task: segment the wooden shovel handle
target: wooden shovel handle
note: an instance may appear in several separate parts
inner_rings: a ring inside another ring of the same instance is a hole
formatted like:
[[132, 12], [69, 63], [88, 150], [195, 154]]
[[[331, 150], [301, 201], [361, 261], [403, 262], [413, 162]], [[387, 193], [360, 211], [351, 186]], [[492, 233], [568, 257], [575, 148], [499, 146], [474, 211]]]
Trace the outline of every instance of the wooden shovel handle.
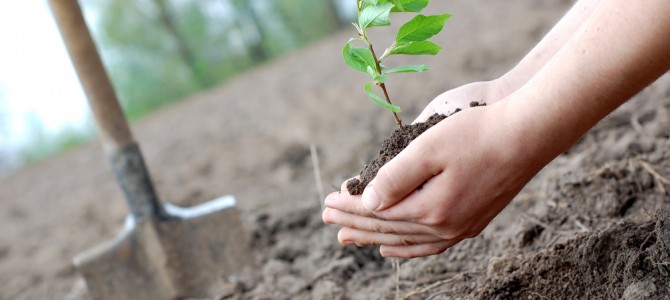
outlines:
[[109, 79], [102, 63], [96, 47], [84, 19], [81, 9], [77, 0], [49, 0], [52, 11], [71, 59], [88, 100], [94, 116], [104, 148], [109, 152], [116, 152], [134, 143], [133, 137]]

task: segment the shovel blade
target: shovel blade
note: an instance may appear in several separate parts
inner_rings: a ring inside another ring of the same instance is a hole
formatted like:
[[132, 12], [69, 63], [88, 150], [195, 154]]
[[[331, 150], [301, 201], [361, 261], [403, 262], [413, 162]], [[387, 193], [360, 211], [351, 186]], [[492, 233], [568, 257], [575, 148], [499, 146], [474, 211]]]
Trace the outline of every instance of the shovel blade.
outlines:
[[180, 208], [167, 204], [164, 209], [170, 217], [165, 220], [148, 219], [138, 221], [129, 216], [121, 234], [112, 240], [75, 257], [74, 264], [85, 279], [90, 296], [94, 299], [164, 299], [187, 298], [212, 298], [224, 280], [242, 268], [253, 263], [253, 255], [249, 250], [248, 237], [244, 232], [239, 221], [238, 211], [229, 204], [234, 205], [234, 197], [225, 197], [191, 208]]

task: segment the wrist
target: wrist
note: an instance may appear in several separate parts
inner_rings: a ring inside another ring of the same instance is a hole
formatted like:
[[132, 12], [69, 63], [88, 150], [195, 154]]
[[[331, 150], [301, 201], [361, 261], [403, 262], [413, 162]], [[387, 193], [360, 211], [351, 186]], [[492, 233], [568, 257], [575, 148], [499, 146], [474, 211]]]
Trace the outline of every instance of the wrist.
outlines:
[[522, 153], [531, 161], [543, 166], [571, 147], [589, 127], [584, 125], [584, 119], [579, 117], [579, 111], [567, 110], [561, 105], [567, 99], [560, 99], [557, 93], [545, 92], [549, 87], [538, 85], [533, 85], [521, 88], [509, 96], [507, 112], [511, 115], [510, 125], [514, 134], [515, 144], [519, 146], [515, 151]]
[[505, 97], [510, 95], [520, 89], [531, 77], [520, 70], [518, 66], [509, 71], [498, 78], [494, 80], [496, 82], [497, 88], [503, 93]]
[[515, 67], [496, 79], [489, 81], [490, 86], [490, 90], [492, 94], [492, 98], [497, 99], [496, 101], [504, 99], [518, 91], [520, 89], [529, 81], [533, 74], [520, 65], [515, 66]]

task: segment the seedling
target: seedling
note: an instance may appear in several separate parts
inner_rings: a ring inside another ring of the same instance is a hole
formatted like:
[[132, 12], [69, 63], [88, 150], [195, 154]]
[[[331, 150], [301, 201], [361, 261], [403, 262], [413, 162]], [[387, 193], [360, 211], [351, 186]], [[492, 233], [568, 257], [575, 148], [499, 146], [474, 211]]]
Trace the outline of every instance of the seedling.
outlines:
[[[398, 127], [402, 129], [403, 125], [398, 113], [401, 112], [401, 108], [393, 104], [385, 84], [388, 75], [396, 73], [422, 72], [429, 69], [425, 64], [415, 65], [407, 65], [394, 68], [387, 68], [382, 63], [385, 58], [395, 55], [435, 55], [441, 51], [440, 46], [428, 40], [442, 30], [445, 22], [452, 16], [447, 14], [428, 16], [419, 14], [428, 4], [430, 0], [357, 0], [358, 22], [353, 24], [357, 31], [359, 37], [350, 39], [344, 46], [343, 55], [346, 64], [355, 70], [369, 74], [372, 80], [365, 85], [365, 92], [374, 102], [387, 109], [392, 113]], [[368, 29], [372, 27], [390, 26], [390, 14], [399, 12], [418, 13], [415, 17], [405, 24], [401, 26], [392, 45], [387, 48], [381, 56], [377, 56], [371, 42], [368, 38]], [[384, 99], [377, 95], [373, 90], [373, 85], [377, 86], [383, 91]], [[351, 44], [356, 41], [364, 43], [366, 47], [356, 47]]]

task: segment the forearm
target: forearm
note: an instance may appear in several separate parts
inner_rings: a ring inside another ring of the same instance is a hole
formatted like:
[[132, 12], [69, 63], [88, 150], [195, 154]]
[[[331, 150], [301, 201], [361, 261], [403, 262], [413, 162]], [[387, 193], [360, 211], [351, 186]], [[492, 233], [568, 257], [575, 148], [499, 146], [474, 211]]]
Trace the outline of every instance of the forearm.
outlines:
[[505, 91], [505, 96], [515, 91], [527, 82], [560, 50], [590, 16], [601, 0], [579, 0], [566, 14], [545, 36], [515, 67], [498, 79], [497, 83], [501, 85], [500, 89]]
[[621, 104], [666, 72], [670, 67], [670, 41], [667, 37], [670, 32], [670, 2], [666, 0], [633, 1], [623, 0], [610, 0], [597, 7], [591, 16], [536, 75], [514, 95], [514, 109], [519, 110], [520, 121], [526, 132], [538, 140], [538, 148], [528, 150], [545, 155], [548, 161], [569, 147], [591, 127]]

